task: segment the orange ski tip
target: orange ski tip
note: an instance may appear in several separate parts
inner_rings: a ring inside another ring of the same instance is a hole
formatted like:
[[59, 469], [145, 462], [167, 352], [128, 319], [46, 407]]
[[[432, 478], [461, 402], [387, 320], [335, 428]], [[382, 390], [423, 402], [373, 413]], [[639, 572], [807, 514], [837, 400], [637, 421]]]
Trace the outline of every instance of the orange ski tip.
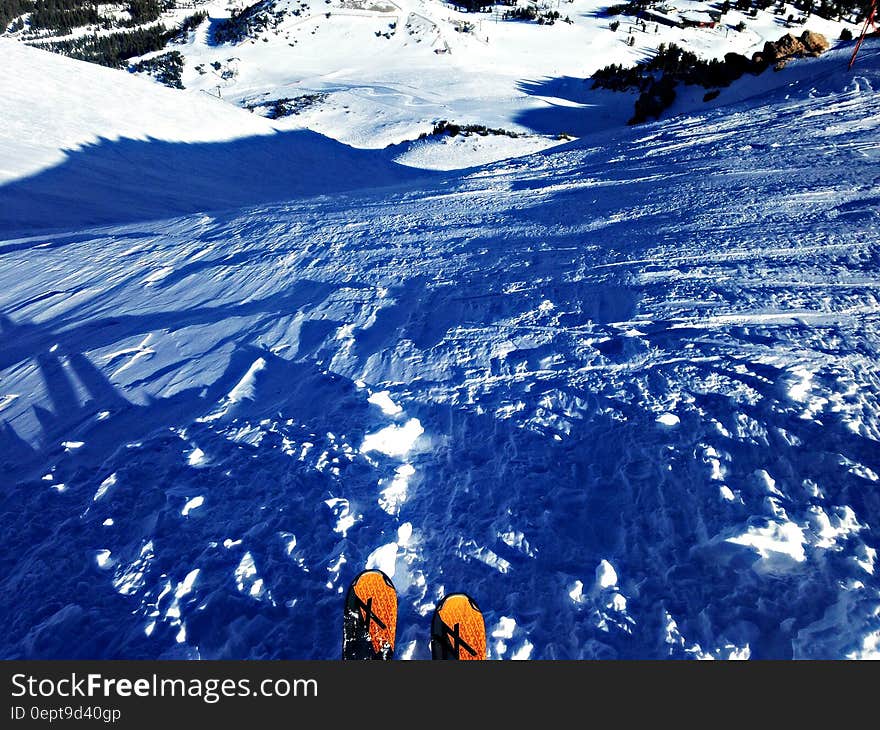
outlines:
[[468, 595], [461, 593], [447, 595], [441, 602], [437, 609], [437, 613], [442, 623], [446, 641], [457, 654], [458, 660], [486, 660], [486, 636], [483, 616], [476, 602]]
[[397, 596], [396, 591], [389, 577], [380, 570], [372, 569], [364, 571], [355, 578], [352, 586], [359, 603], [358, 609], [362, 620], [368, 628], [370, 640], [375, 652], [389, 651], [393, 653], [395, 641], [397, 612]]

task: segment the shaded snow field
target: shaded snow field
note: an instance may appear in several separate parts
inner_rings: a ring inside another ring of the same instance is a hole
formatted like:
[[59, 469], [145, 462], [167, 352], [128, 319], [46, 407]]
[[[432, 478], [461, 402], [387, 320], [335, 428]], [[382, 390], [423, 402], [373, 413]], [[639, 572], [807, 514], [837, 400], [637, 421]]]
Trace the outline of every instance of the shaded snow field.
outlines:
[[338, 657], [342, 591], [356, 572], [373, 564], [392, 574], [400, 593], [399, 648], [403, 658], [427, 658], [429, 615], [440, 596], [457, 589], [473, 593], [486, 615], [492, 658], [747, 657], [877, 657], [880, 638], [878, 340], [878, 150], [880, 55], [868, 45], [854, 75], [845, 73], [844, 53], [797, 65], [781, 88], [737, 105], [598, 136], [557, 150], [407, 186], [0, 242], [0, 450], [5, 489], [1, 652], [4, 657]]

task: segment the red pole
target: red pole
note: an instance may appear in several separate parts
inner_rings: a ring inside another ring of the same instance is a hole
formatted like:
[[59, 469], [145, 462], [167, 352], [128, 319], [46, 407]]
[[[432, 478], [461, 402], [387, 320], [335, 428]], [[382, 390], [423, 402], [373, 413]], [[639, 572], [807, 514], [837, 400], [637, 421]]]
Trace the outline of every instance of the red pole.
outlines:
[[862, 30], [854, 48], [848, 67], [848, 69], [852, 69], [856, 59], [859, 50], [870, 28], [877, 28], [874, 21], [877, 10], [877, 0], [873, 0], [871, 8], [865, 20]]

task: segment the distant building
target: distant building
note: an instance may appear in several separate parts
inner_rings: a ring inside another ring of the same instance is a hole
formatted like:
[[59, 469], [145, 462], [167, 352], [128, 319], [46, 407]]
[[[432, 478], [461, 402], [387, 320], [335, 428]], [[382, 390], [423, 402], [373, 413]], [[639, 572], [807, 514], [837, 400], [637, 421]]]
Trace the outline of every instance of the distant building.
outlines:
[[681, 22], [681, 27], [690, 27], [715, 28], [718, 22], [719, 18], [716, 14], [705, 11], [688, 11], [680, 14]]
[[638, 17], [648, 21], [671, 27], [684, 27], [680, 16], [673, 10], [665, 8], [648, 8], [639, 11]]

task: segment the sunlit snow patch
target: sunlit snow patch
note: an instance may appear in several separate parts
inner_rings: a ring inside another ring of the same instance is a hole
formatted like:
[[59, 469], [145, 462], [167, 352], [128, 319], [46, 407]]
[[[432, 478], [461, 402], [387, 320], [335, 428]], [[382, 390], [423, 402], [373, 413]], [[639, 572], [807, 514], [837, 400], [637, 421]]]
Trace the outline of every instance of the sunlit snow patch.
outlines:
[[191, 511], [200, 507], [204, 502], [204, 497], [200, 495], [195, 497], [188, 500], [181, 511], [181, 516], [188, 516]]
[[397, 542], [393, 542], [381, 546], [370, 553], [367, 559], [365, 568], [370, 569], [377, 568], [393, 579], [395, 573], [398, 548]]
[[365, 568], [370, 569], [377, 568], [393, 578], [397, 570], [397, 562], [412, 538], [412, 524], [407, 522], [402, 524], [398, 529], [397, 541], [382, 545], [371, 552], [366, 561]]
[[802, 563], [807, 559], [804, 548], [805, 540], [803, 529], [792, 522], [772, 522], [764, 527], [750, 526], [743, 535], [727, 538], [727, 542], [751, 548], [757, 552], [761, 559], [760, 565], [755, 566], [756, 570], [769, 572], [777, 568], [784, 568], [792, 563]]
[[480, 546], [473, 540], [466, 540], [460, 539], [456, 552], [458, 556], [464, 559], [475, 559], [481, 562], [503, 574], [507, 573], [511, 569], [511, 564], [506, 560], [487, 547]]
[[[876, 661], [880, 660], [880, 629], [867, 633], [863, 638], [861, 647], [855, 651], [847, 654], [847, 658], [853, 660], [872, 660]], [[875, 617], [880, 617], [880, 606], [875, 611]]]
[[93, 498], [95, 502], [101, 499], [106, 494], [109, 489], [117, 483], [117, 477], [116, 473], [113, 473], [102, 482], [96, 492]]
[[125, 568], [118, 569], [113, 581], [114, 588], [123, 595], [132, 595], [142, 588], [144, 584], [144, 575], [154, 557], [152, 541], [147, 541], [141, 548], [138, 558]]
[[618, 581], [617, 573], [611, 563], [603, 559], [596, 569], [596, 586], [602, 589], [607, 588], [611, 588], [617, 585]]
[[357, 515], [353, 513], [350, 503], [346, 499], [338, 498], [333, 498], [325, 500], [325, 504], [329, 507], [337, 519], [337, 523], [333, 531], [339, 533], [346, 538], [348, 530], [352, 528], [356, 522], [362, 519], [362, 515]]
[[199, 447], [194, 447], [187, 457], [187, 462], [189, 466], [196, 468], [205, 466], [207, 462], [207, 457], [203, 451]]
[[384, 414], [393, 416], [402, 413], [403, 409], [390, 398], [390, 394], [387, 390], [371, 394], [368, 398], [368, 402], [378, 406]]
[[376, 451], [392, 457], [403, 457], [411, 451], [416, 441], [425, 432], [418, 418], [411, 418], [403, 426], [391, 425], [386, 427], [377, 432], [366, 435], [360, 448], [361, 453]]
[[378, 501], [381, 508], [389, 514], [394, 515], [398, 514], [402, 505], [407, 500], [409, 480], [415, 473], [414, 467], [409, 464], [404, 464], [396, 469], [395, 474], [390, 485], [384, 488], [380, 493]]
[[495, 641], [490, 645], [491, 653], [490, 658], [503, 658], [508, 649], [508, 643], [513, 637], [517, 626], [516, 621], [513, 617], [501, 616], [495, 626], [490, 629], [490, 637]]
[[831, 509], [829, 514], [818, 505], [814, 505], [809, 509], [810, 515], [808, 519], [813, 532], [816, 537], [814, 544], [818, 548], [838, 550], [843, 549], [842, 542], [849, 538], [849, 536], [862, 530], [864, 526], [859, 523], [853, 510], [848, 506], [836, 507]]
[[680, 420], [677, 415], [670, 413], [664, 413], [659, 416], [656, 419], [657, 422], [667, 427], [674, 427], [680, 424]]
[[796, 368], [791, 373], [797, 377], [797, 381], [792, 384], [789, 388], [788, 395], [794, 400], [800, 402], [805, 402], [810, 391], [814, 374], [810, 371], [804, 368]]
[[877, 556], [877, 550], [866, 545], [860, 545], [857, 550], [857, 554], [852, 558], [857, 565], [866, 572], [873, 575], [875, 571], [875, 567]]
[[258, 358], [252, 364], [246, 373], [229, 393], [227, 398], [230, 403], [237, 403], [246, 399], [253, 400], [255, 396], [255, 382], [257, 374], [266, 367], [266, 361], [262, 358]]
[[258, 576], [256, 566], [252, 554], [248, 551], [244, 555], [235, 570], [234, 575], [237, 587], [240, 592], [250, 596], [256, 600], [261, 600], [265, 598], [271, 599], [269, 592], [265, 589], [263, 579]]
[[218, 409], [207, 416], [196, 420], [203, 422], [209, 422], [219, 419], [227, 413], [230, 407], [246, 400], [254, 400], [256, 396], [256, 376], [267, 366], [264, 358], [260, 357], [253, 362], [245, 374], [229, 392]]
[[510, 657], [511, 660], [516, 661], [520, 661], [529, 660], [534, 647], [528, 640], [525, 640], [522, 646], [517, 649]]

